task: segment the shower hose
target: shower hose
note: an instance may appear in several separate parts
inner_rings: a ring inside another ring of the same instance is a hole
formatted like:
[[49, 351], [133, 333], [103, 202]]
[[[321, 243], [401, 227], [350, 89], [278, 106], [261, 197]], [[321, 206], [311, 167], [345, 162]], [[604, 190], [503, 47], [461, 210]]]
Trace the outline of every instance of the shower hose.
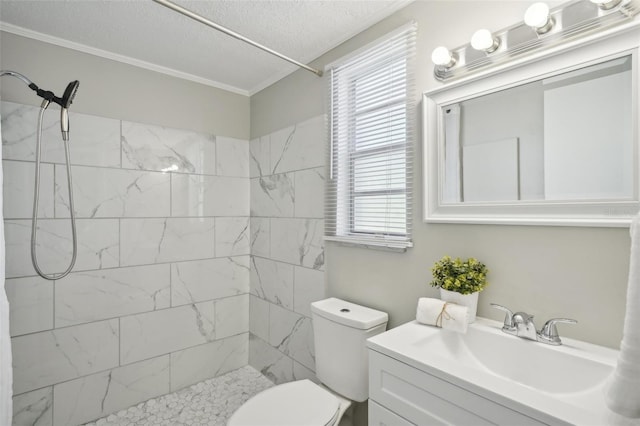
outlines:
[[32, 264], [37, 273], [43, 278], [49, 280], [55, 280], [63, 278], [70, 273], [75, 264], [77, 256], [77, 244], [76, 225], [72, 187], [72, 179], [68, 138], [63, 137], [65, 153], [69, 200], [69, 206], [71, 222], [72, 240], [73, 249], [71, 261], [67, 269], [61, 273], [46, 274], [40, 269], [37, 259], [37, 249], [38, 212], [40, 181], [41, 147], [42, 133], [42, 129], [44, 113], [50, 102], [46, 100], [42, 104], [39, 114], [37, 128], [35, 176], [31, 237], [31, 252]]

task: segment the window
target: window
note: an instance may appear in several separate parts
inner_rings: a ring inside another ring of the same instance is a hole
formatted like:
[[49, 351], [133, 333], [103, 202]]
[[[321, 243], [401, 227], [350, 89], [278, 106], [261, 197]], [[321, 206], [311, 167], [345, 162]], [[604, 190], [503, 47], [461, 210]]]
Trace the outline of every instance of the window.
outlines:
[[413, 76], [416, 28], [415, 23], [402, 28], [330, 67], [330, 152], [330, 171], [327, 196], [326, 239], [365, 245], [404, 249], [411, 246], [412, 164], [414, 137], [414, 115]]

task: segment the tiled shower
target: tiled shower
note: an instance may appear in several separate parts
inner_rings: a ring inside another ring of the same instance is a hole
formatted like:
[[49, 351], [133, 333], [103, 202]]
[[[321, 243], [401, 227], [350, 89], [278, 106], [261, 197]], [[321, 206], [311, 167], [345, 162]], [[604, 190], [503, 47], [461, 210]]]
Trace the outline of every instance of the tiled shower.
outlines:
[[[35, 131], [38, 108], [2, 101], [2, 121], [7, 281], [7, 290], [11, 305], [11, 327], [14, 361], [14, 423], [72, 425], [89, 421], [152, 398], [251, 364], [276, 383], [313, 375], [314, 361], [309, 303], [324, 296], [323, 249], [324, 119], [319, 117], [250, 142], [190, 131], [71, 113], [71, 153], [79, 247], [77, 266], [68, 277], [52, 282], [37, 277], [31, 266], [29, 248], [33, 186]], [[45, 119], [38, 247], [39, 262], [45, 271], [55, 272], [67, 265], [71, 249], [63, 149], [55, 112], [50, 111]]]

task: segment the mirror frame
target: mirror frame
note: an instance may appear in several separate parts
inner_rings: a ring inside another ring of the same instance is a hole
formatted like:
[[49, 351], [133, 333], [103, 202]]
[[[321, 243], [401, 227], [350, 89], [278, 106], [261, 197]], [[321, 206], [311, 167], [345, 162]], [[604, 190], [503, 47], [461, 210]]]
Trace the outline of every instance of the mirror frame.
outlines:
[[[627, 24], [560, 45], [527, 57], [467, 77], [423, 93], [423, 221], [431, 223], [458, 223], [481, 224], [570, 226], [627, 227], [640, 209], [640, 152], [638, 137], [640, 86], [639, 81], [640, 21], [634, 21]], [[627, 55], [632, 55], [633, 171], [633, 199], [629, 201], [588, 202], [582, 201], [526, 201], [446, 204], [441, 201], [444, 179], [444, 123], [441, 107], [549, 77]]]

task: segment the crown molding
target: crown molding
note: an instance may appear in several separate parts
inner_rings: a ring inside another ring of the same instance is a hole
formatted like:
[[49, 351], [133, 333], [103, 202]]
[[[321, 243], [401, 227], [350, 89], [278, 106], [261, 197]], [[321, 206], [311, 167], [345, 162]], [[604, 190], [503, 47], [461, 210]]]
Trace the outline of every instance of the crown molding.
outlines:
[[250, 92], [246, 90], [205, 78], [148, 62], [78, 43], [42, 33], [0, 21], [0, 30], [9, 33], [66, 48], [134, 66], [178, 78], [194, 82], [230, 92], [244, 96], [250, 96]]

